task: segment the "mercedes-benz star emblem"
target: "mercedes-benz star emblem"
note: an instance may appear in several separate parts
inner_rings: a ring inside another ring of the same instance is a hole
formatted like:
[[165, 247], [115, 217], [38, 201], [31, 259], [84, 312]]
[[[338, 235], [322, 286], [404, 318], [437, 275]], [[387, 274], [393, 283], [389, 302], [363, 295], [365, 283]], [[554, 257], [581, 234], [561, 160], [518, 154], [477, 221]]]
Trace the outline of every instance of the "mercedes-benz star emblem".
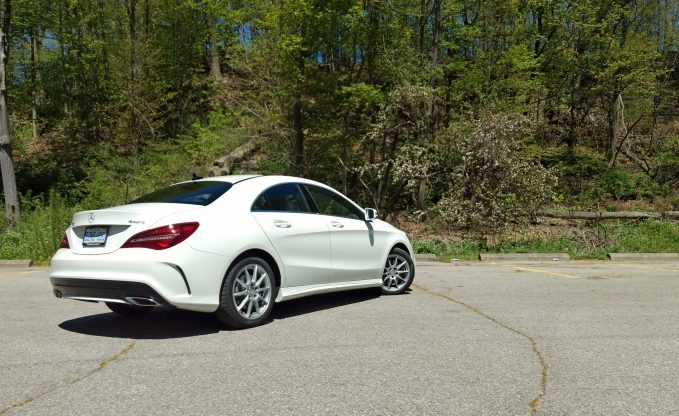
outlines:
[[88, 219], [89, 223], [93, 223], [95, 219], [95, 217], [93, 213], [90, 213]]

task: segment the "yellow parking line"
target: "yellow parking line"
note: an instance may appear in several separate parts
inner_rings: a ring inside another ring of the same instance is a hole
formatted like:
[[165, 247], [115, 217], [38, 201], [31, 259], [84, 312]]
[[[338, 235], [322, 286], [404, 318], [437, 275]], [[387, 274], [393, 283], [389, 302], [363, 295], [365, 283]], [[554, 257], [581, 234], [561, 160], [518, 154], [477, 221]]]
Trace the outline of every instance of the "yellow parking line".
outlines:
[[521, 271], [527, 271], [536, 273], [540, 273], [554, 276], [573, 279], [577, 279], [577, 277], [576, 276], [560, 273], [545, 271], [546, 270], [533, 269], [517, 266], [511, 266]]

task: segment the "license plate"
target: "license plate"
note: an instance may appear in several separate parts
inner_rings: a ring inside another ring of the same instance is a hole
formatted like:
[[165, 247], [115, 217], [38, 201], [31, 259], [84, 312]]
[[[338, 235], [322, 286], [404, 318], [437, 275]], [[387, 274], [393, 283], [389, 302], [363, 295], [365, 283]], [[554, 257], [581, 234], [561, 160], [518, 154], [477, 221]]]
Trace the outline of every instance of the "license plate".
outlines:
[[107, 227], [87, 227], [84, 234], [83, 241], [83, 247], [103, 247], [105, 244], [107, 236]]

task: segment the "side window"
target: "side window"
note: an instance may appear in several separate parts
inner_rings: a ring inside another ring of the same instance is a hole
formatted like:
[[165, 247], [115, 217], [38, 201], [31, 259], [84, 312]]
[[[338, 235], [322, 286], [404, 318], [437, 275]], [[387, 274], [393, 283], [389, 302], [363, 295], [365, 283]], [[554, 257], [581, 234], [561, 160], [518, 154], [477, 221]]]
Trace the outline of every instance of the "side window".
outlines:
[[346, 199], [332, 191], [312, 185], [304, 185], [312, 197], [318, 208], [320, 214], [355, 219], [363, 219], [364, 213]]
[[274, 186], [266, 190], [255, 199], [251, 209], [253, 211], [274, 211], [297, 212], [311, 212], [307, 203], [298, 185], [291, 183]]

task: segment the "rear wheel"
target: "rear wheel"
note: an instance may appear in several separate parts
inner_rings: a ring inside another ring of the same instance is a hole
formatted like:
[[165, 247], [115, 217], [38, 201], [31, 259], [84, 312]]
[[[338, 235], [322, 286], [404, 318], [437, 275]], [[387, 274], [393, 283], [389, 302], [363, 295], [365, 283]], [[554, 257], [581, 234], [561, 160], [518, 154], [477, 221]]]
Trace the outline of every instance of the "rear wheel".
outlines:
[[227, 326], [237, 328], [248, 328], [262, 324], [270, 317], [277, 292], [273, 271], [267, 262], [257, 257], [249, 257], [240, 261], [231, 268], [224, 279], [220, 295], [220, 304], [216, 314], [219, 320]]
[[112, 311], [117, 314], [125, 316], [139, 316], [144, 315], [151, 311], [152, 307], [146, 307], [126, 304], [120, 303], [106, 302], [107, 307]]
[[383, 271], [382, 280], [381, 293], [389, 295], [401, 294], [407, 290], [413, 281], [414, 275], [414, 265], [409, 253], [399, 248], [394, 248], [388, 257]]

